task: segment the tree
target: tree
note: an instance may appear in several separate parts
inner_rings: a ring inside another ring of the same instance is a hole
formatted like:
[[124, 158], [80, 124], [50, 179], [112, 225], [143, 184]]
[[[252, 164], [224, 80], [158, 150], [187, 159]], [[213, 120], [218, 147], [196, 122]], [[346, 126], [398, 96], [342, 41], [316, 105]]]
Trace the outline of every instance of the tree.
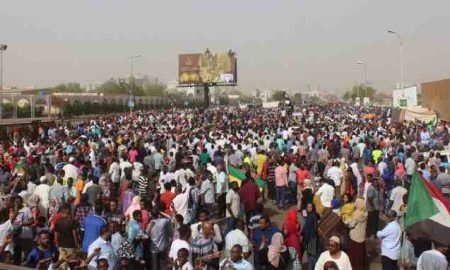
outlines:
[[353, 100], [357, 97], [359, 97], [361, 101], [364, 97], [369, 97], [373, 99], [377, 91], [375, 88], [362, 84], [359, 85], [356, 85], [344, 93], [343, 98], [343, 99], [348, 100]]
[[75, 82], [70, 82], [68, 83], [60, 84], [50, 89], [51, 92], [71, 93], [81, 93], [85, 92], [85, 89], [81, 87], [79, 83]]
[[115, 95], [120, 94], [129, 94], [130, 89], [128, 85], [125, 81], [117, 81], [113, 79], [110, 79], [102, 84], [96, 91], [105, 94]]
[[302, 97], [301, 93], [296, 93], [291, 97], [291, 101], [295, 103], [301, 103], [302, 101]]
[[165, 85], [158, 83], [145, 83], [143, 87], [143, 95], [148, 96], [164, 96], [166, 91], [166, 89]]
[[272, 98], [273, 100], [278, 101], [284, 101], [286, 97], [286, 92], [284, 91], [277, 91], [273, 93]]

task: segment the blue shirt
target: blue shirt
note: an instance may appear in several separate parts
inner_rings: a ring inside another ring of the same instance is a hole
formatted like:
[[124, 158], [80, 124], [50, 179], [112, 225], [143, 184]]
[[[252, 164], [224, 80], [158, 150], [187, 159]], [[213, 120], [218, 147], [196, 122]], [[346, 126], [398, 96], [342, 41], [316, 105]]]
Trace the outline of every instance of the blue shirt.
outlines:
[[[272, 236], [276, 233], [281, 231], [276, 227], [271, 225], [271, 226], [263, 230], [260, 228], [255, 229], [253, 235], [253, 240], [255, 243], [255, 249], [259, 249], [263, 236], [268, 240], [267, 245], [267, 247], [271, 244]], [[261, 260], [260, 260], [258, 252], [255, 252], [254, 256], [255, 264], [259, 264]]]
[[[40, 260], [42, 260], [48, 258], [58, 258], [59, 256], [57, 249], [54, 245], [50, 249], [46, 250], [42, 250], [37, 247], [33, 248], [32, 250], [28, 255], [26, 262], [25, 261], [25, 266], [35, 268]], [[51, 262], [53, 261], [51, 260], [47, 262], [46, 267], [47, 269]]]
[[101, 217], [97, 215], [93, 214], [90, 214], [84, 219], [83, 226], [84, 233], [82, 247], [83, 252], [87, 253], [89, 245], [93, 242], [99, 237], [100, 233], [100, 229], [104, 226], [106, 226], [106, 221]]
[[[138, 235], [143, 235], [144, 233], [140, 227], [140, 224], [135, 220], [130, 220], [127, 230], [128, 241], [131, 243], [135, 240]], [[140, 258], [143, 258], [143, 246], [141, 242], [139, 242], [135, 249], [135, 255]]]

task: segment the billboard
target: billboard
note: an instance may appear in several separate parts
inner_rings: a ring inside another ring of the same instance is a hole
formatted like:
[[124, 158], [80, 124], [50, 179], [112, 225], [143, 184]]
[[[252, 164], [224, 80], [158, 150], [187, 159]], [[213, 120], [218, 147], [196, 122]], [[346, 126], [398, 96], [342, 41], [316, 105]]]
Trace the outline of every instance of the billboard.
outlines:
[[228, 52], [214, 53], [208, 51], [202, 54], [179, 54], [179, 84], [183, 85], [202, 84], [233, 85], [237, 84], [237, 63], [235, 53], [231, 51]]
[[403, 89], [395, 89], [394, 88], [392, 98], [393, 96], [393, 107], [407, 107], [416, 106], [418, 105], [417, 96], [417, 86], [411, 86]]

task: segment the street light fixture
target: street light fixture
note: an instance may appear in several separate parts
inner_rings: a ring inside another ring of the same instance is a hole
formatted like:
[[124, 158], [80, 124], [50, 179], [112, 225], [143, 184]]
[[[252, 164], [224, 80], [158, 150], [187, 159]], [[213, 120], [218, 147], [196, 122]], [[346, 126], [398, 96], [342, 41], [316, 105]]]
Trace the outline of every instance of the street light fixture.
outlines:
[[401, 83], [402, 97], [404, 97], [404, 79], [403, 62], [403, 43], [402, 38], [398, 32], [392, 30], [388, 30], [387, 33], [396, 35], [397, 39], [398, 37], [400, 52], [400, 65], [401, 79]]
[[131, 60], [130, 75], [130, 82], [129, 82], [132, 101], [133, 102], [129, 104], [130, 109], [134, 108], [136, 99], [135, 97], [134, 86], [135, 81], [134, 80], [134, 63], [135, 59], [142, 57], [141, 53], [137, 55], [131, 56], [128, 58]]
[[367, 64], [365, 61], [361, 61], [361, 60], [357, 62], [357, 65], [363, 65], [364, 69], [365, 78], [364, 83], [365, 88], [364, 93], [364, 98], [367, 94], [366, 91], [367, 89], [368, 81]]
[[8, 46], [5, 44], [0, 44], [0, 70], [1, 68], [0, 75], [0, 119], [2, 122], [3, 116], [3, 54], [7, 49]]
[[134, 75], [134, 63], [135, 59], [142, 57], [142, 55], [140, 54], [132, 56], [129, 57], [129, 58], [131, 61], [131, 71], [130, 76], [133, 77]]

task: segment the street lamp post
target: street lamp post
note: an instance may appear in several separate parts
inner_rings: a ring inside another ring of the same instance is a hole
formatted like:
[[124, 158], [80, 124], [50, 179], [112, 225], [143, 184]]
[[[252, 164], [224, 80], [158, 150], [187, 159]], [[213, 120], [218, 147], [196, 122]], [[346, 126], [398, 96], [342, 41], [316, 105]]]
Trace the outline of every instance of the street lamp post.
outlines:
[[130, 74], [130, 89], [131, 93], [130, 93], [132, 97], [133, 101], [133, 103], [135, 103], [134, 82], [135, 84], [134, 77], [134, 63], [135, 59], [142, 57], [142, 56], [143, 55], [139, 54], [129, 57], [130, 61], [131, 59]]
[[131, 60], [130, 75], [132, 78], [134, 75], [134, 63], [135, 59], [142, 57], [142, 55], [138, 54], [140, 55], [135, 55], [128, 58]]
[[364, 69], [364, 84], [365, 88], [364, 89], [364, 98], [367, 94], [368, 77], [367, 67], [367, 63], [364, 61], [358, 61], [357, 64], [359, 65], [363, 65]]
[[0, 75], [0, 120], [3, 121], [3, 52], [7, 50], [7, 45], [3, 44], [0, 44], [0, 70], [1, 68]]
[[393, 34], [397, 36], [399, 42], [400, 56], [400, 69], [401, 77], [401, 81], [402, 99], [404, 96], [404, 79], [403, 62], [403, 42], [401, 37], [400, 34], [392, 30], [391, 30], [386, 31], [390, 34]]

